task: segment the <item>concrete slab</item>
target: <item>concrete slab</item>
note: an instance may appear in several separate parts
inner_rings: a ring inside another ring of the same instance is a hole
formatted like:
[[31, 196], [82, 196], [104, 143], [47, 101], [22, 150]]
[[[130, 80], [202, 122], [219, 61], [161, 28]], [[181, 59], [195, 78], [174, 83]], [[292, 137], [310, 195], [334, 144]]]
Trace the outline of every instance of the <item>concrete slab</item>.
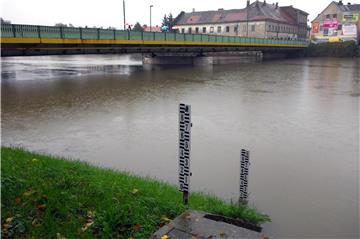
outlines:
[[157, 239], [166, 238], [166, 236], [171, 239], [175, 239], [192, 238], [192, 239], [199, 238], [197, 239], [204, 238], [208, 239], [211, 238], [249, 238], [266, 239], [267, 237], [260, 233], [256, 232], [240, 227], [226, 223], [218, 221], [211, 220], [204, 217], [207, 213], [203, 212], [189, 210], [182, 214], [176, 218], [171, 222], [160, 229], [151, 236], [151, 239]]

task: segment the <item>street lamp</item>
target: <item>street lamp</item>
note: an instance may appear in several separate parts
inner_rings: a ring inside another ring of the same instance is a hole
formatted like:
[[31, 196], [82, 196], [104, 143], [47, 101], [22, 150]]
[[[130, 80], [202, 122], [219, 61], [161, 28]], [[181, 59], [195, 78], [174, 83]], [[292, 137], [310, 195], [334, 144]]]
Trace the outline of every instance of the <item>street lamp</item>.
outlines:
[[126, 30], [126, 26], [125, 11], [125, 0], [123, 0], [123, 18], [124, 30]]
[[152, 30], [152, 9], [153, 5], [150, 5], [150, 33]]
[[248, 26], [249, 28], [249, 5], [247, 5], [246, 10], [246, 25], [247, 23], [246, 28], [246, 37], [248, 37], [249, 33]]

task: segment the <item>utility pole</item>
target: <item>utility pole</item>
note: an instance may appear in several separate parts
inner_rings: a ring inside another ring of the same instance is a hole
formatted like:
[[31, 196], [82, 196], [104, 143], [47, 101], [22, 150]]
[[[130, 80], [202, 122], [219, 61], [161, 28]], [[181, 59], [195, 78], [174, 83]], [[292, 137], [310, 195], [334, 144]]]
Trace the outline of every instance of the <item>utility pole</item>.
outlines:
[[126, 29], [126, 23], [125, 8], [125, 0], [123, 0], [123, 25], [125, 31]]
[[150, 33], [152, 30], [152, 9], [153, 5], [150, 5]]
[[247, 24], [246, 29], [247, 33], [246, 31], [246, 37], [248, 37], [249, 32], [248, 28], [249, 26], [249, 10], [250, 2], [249, 0], [247, 1], [246, 14], [246, 22]]

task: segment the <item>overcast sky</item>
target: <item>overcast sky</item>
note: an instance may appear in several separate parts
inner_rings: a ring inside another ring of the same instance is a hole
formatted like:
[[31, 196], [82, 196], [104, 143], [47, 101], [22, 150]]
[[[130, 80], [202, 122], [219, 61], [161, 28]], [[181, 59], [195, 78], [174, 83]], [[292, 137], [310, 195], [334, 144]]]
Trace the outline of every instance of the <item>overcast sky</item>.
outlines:
[[[118, 28], [122, 28], [123, 24], [123, 11], [122, 4], [123, 0], [1, 0], [1, 17], [14, 23], [19, 24], [50, 25], [57, 23], [71, 23], [75, 26], [104, 27], [106, 28], [110, 26]], [[176, 17], [181, 11], [190, 12], [194, 7], [196, 11], [207, 10], [215, 10], [219, 8], [229, 9], [244, 8], [246, 5], [246, 0], [151, 0], [125, 0], [126, 4], [126, 22], [130, 24], [134, 24], [138, 21], [142, 24], [149, 24], [149, 5], [155, 5], [152, 9], [152, 25], [161, 24], [161, 20], [165, 14], [170, 12]], [[331, 1], [329, 0], [278, 0], [280, 6], [292, 5], [295, 7], [308, 12], [310, 21], [314, 19]], [[360, 0], [352, 0], [351, 3], [360, 3]], [[273, 1], [268, 0], [267, 3], [273, 3]]]

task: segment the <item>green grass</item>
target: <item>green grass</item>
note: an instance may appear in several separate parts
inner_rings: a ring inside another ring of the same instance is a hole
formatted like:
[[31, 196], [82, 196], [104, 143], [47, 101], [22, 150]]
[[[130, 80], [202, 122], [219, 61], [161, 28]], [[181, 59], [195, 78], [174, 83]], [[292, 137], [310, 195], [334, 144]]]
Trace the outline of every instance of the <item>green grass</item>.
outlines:
[[[62, 159], [30, 152], [20, 149], [1, 147], [1, 212], [2, 235], [6, 237], [23, 238], [128, 238], [146, 238], [167, 222], [186, 210], [182, 203], [182, 195], [175, 186], [148, 178], [143, 178], [112, 170], [95, 167], [83, 162]], [[198, 193], [191, 193], [189, 208], [201, 210], [244, 219], [259, 224], [270, 220], [267, 216], [261, 214], [254, 209], [243, 206], [231, 205], [215, 197]]]

